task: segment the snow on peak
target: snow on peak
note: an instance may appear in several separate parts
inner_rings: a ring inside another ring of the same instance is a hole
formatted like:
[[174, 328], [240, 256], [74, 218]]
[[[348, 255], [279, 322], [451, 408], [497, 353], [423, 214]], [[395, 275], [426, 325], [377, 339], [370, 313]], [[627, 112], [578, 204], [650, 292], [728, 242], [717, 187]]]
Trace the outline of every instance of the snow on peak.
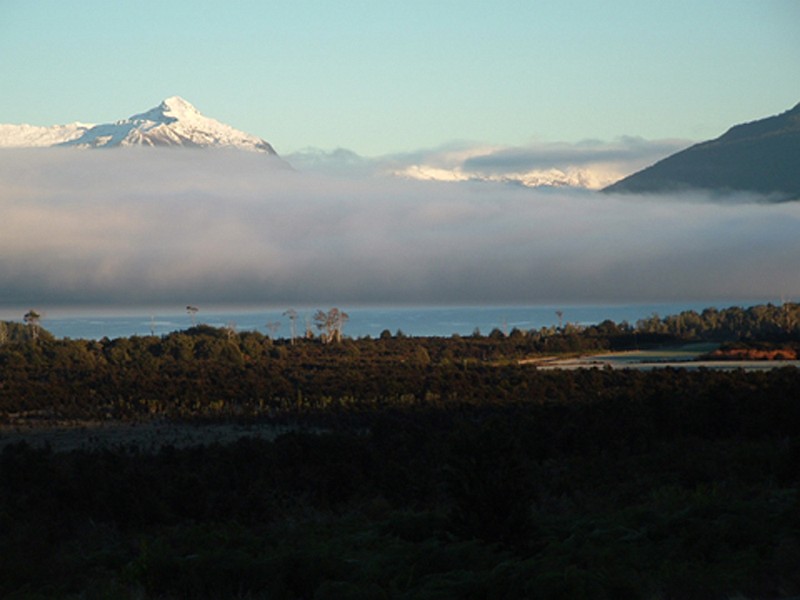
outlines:
[[34, 127], [23, 125], [0, 125], [0, 147], [57, 146], [68, 146], [88, 148], [131, 146], [213, 147], [230, 148], [276, 155], [275, 151], [269, 143], [264, 140], [202, 115], [191, 103], [178, 96], [173, 96], [164, 100], [157, 106], [145, 112], [111, 123], [94, 125], [76, 124], [72, 126]]
[[599, 189], [616, 180], [617, 173], [604, 170], [600, 168], [584, 168], [569, 166], [561, 168], [535, 169], [511, 173], [498, 173], [471, 171], [460, 166], [453, 166], [449, 167], [423, 164], [414, 164], [399, 170], [392, 171], [393, 175], [401, 178], [444, 182], [477, 181], [493, 182], [520, 185], [527, 187], [572, 187], [592, 189]]
[[189, 102], [179, 96], [173, 96], [164, 100], [160, 105], [163, 110], [174, 114], [199, 114], [199, 111]]
[[202, 116], [200, 112], [189, 102], [178, 96], [173, 96], [164, 100], [157, 106], [143, 113], [133, 115], [126, 120], [118, 121], [119, 124], [129, 121], [147, 122], [169, 124], [178, 121], [185, 121], [195, 119]]

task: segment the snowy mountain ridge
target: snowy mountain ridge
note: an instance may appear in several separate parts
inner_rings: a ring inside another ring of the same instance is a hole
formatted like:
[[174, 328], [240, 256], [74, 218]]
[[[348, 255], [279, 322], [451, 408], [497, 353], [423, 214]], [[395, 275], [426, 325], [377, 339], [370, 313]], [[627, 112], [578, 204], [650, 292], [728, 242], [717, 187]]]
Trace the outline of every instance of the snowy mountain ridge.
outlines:
[[0, 148], [39, 147], [66, 147], [99, 148], [138, 146], [199, 147], [229, 148], [277, 155], [272, 146], [266, 141], [201, 114], [192, 104], [180, 97], [174, 96], [164, 100], [161, 104], [147, 111], [113, 123], [95, 124], [76, 123], [46, 127], [27, 125], [0, 125]]
[[466, 170], [460, 167], [446, 168], [422, 164], [409, 166], [403, 169], [394, 171], [393, 175], [404, 178], [430, 181], [451, 182], [467, 181], [511, 184], [534, 188], [543, 187], [570, 187], [592, 189], [599, 189], [615, 181], [619, 176], [614, 172], [607, 172], [599, 168], [583, 168], [568, 166], [562, 168], [532, 169], [528, 171], [507, 173], [490, 173]]

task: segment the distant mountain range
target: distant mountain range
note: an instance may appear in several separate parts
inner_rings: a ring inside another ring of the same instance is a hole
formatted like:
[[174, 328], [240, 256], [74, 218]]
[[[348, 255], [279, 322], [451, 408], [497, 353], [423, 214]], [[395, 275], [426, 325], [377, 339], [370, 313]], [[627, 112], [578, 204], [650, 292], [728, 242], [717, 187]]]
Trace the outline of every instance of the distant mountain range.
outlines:
[[49, 127], [26, 125], [0, 125], [0, 148], [25, 147], [64, 147], [105, 148], [133, 146], [190, 147], [207, 147], [230, 148], [278, 156], [269, 142], [202, 115], [192, 104], [182, 98], [175, 96], [166, 99], [159, 105], [147, 111], [113, 123], [101, 124], [74, 123]]
[[[517, 158], [512, 152], [514, 169], [504, 164], [504, 152], [468, 153], [442, 164], [419, 162], [402, 164], [390, 171], [396, 176], [415, 179], [446, 181], [482, 181], [521, 185], [527, 187], [573, 187], [600, 189], [604, 192], [665, 194], [689, 190], [709, 190], [715, 193], [742, 191], [769, 195], [774, 201], [800, 199], [800, 103], [794, 108], [779, 115], [735, 126], [717, 139], [696, 144], [610, 185], [616, 175], [597, 165], [580, 165], [542, 164], [541, 156]], [[267, 141], [205, 116], [183, 98], [174, 95], [148, 111], [112, 123], [98, 124], [77, 123], [49, 126], [0, 124], [0, 148], [55, 147], [104, 148], [139, 146], [204, 148], [231, 148], [277, 157], [275, 150]], [[492, 158], [498, 159], [501, 164], [492, 166]], [[349, 163], [361, 158], [353, 154]], [[602, 152], [597, 158], [602, 164]]]
[[573, 167], [536, 169], [532, 168], [520, 172], [504, 173], [489, 173], [478, 171], [472, 171], [459, 166], [452, 168], [445, 168], [429, 165], [420, 165], [416, 164], [393, 171], [393, 175], [409, 179], [450, 182], [466, 181], [498, 183], [534, 188], [546, 188], [569, 187], [593, 189], [597, 189], [608, 183], [609, 179], [603, 172], [590, 168]]
[[744, 191], [770, 195], [775, 201], [800, 199], [800, 103], [792, 109], [778, 115], [735, 126], [718, 138], [697, 144], [666, 158], [603, 189], [604, 192], [625, 193], [669, 193], [694, 189], [718, 192]]

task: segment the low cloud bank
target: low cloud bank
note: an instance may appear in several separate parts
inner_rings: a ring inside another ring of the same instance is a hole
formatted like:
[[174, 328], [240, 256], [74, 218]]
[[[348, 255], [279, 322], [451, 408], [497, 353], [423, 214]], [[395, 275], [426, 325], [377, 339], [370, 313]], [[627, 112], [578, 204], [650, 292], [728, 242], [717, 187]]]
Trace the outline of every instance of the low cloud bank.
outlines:
[[391, 175], [411, 179], [454, 182], [465, 181], [484, 181], [520, 184], [527, 187], [548, 186], [564, 186], [598, 189], [605, 187], [690, 145], [687, 140], [663, 140], [651, 141], [633, 137], [622, 137], [610, 143], [590, 140], [577, 143], [534, 143], [520, 147], [508, 147], [469, 143], [456, 143], [433, 149], [366, 159], [342, 148], [330, 152], [312, 149], [289, 155], [287, 160], [301, 170], [308, 171], [362, 176], [368, 174]]
[[475, 182], [451, 184], [375, 177], [342, 178], [284, 170], [264, 156], [224, 152], [140, 149], [93, 151], [52, 150], [0, 151], [0, 306], [23, 308], [72, 305], [257, 304], [268, 305], [387, 303], [582, 303], [690, 300], [798, 298], [800, 289], [800, 203], [759, 204], [757, 196], [711, 201], [704, 196], [650, 197], [601, 195], [587, 190], [542, 190]]

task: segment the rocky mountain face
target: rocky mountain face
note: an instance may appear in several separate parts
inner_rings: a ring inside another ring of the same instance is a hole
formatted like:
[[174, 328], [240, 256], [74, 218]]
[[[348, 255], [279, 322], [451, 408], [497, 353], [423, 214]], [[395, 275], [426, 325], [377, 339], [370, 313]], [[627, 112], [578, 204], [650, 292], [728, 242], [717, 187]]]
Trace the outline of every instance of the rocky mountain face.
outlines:
[[715, 192], [751, 192], [768, 195], [771, 200], [778, 201], [800, 199], [800, 103], [792, 109], [772, 117], [734, 126], [719, 138], [694, 145], [670, 156], [605, 188], [603, 192], [624, 193], [668, 193], [690, 190], [709, 190]]

